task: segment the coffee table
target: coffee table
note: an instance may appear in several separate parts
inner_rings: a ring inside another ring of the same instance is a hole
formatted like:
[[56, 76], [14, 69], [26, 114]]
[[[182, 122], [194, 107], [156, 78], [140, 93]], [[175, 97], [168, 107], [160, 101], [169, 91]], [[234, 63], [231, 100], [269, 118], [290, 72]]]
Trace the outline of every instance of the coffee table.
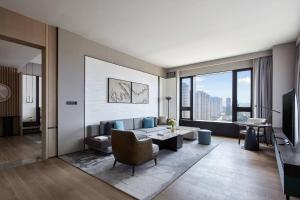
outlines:
[[153, 143], [158, 145], [160, 149], [168, 149], [173, 151], [177, 151], [178, 149], [182, 148], [183, 142], [183, 135], [181, 134], [177, 134], [179, 133], [178, 130], [173, 133], [169, 130], [165, 130], [154, 133], [146, 135], [153, 140], [152, 141]]

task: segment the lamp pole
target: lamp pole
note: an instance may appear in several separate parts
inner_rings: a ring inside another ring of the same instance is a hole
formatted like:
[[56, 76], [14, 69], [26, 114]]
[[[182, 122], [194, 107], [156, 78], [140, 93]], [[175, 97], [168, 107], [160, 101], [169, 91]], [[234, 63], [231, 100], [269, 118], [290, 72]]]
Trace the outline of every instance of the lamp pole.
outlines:
[[166, 99], [168, 102], [168, 111], [167, 109], [168, 113], [168, 120], [170, 118], [169, 113], [169, 103], [172, 98], [171, 96], [167, 96]]

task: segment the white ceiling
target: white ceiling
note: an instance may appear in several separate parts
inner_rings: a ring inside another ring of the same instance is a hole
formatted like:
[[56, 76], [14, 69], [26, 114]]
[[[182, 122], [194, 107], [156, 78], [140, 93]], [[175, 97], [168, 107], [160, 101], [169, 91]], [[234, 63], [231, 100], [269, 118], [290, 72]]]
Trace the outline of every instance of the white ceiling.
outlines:
[[41, 64], [41, 50], [39, 49], [34, 48], [14, 43], [2, 40], [0, 40], [0, 66], [5, 66], [9, 67], [20, 68], [19, 69], [23, 67], [28, 63], [30, 62], [34, 63]]
[[157, 65], [165, 67], [172, 67], [221, 58], [269, 49], [276, 44], [294, 41], [300, 30], [300, 0], [170, 0], [66, 0], [8, 0], [0, 0], [0, 5], [7, 8], [42, 21], [65, 29], [120, 51]]

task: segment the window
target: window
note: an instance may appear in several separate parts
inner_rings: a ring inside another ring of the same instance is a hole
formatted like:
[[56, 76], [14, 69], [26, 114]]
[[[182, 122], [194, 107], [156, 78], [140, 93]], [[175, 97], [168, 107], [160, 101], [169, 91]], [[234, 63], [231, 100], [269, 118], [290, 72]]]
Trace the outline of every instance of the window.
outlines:
[[192, 81], [193, 83], [193, 77], [184, 77], [186, 78], [181, 78], [180, 85], [181, 90], [180, 101], [180, 118], [183, 119], [192, 119], [192, 100], [193, 102], [192, 94], [193, 86]]
[[252, 116], [252, 69], [244, 69], [240, 70], [236, 70], [224, 72], [186, 77], [180, 79], [180, 89], [181, 87], [180, 96], [180, 118], [183, 119], [198, 120], [221, 121], [247, 121], [248, 118]]
[[244, 122], [245, 121], [252, 116], [252, 70], [250, 69], [244, 69], [240, 70], [237, 70], [233, 72], [233, 83], [234, 83], [233, 96], [235, 97], [233, 103], [233, 110], [234, 114], [233, 117], [233, 121], [240, 121]]
[[231, 109], [232, 105], [231, 103], [232, 95], [232, 72], [230, 71], [228, 72], [218, 73], [212, 74], [195, 76], [194, 89], [194, 107], [193, 105], [194, 120], [200, 120], [221, 121], [232, 121], [232, 113]]

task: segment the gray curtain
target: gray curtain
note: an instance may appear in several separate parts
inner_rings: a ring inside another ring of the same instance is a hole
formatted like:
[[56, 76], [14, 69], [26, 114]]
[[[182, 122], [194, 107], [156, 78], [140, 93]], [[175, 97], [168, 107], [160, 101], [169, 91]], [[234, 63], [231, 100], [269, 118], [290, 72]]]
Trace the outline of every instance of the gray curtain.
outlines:
[[300, 45], [298, 45], [296, 49], [296, 61], [295, 76], [296, 74], [295, 80], [295, 84], [296, 94], [298, 101], [298, 110], [300, 107], [300, 101], [299, 97], [300, 93]]
[[254, 91], [253, 89], [254, 95], [253, 93], [254, 107], [254, 117], [262, 118], [266, 118], [268, 123], [272, 123], [272, 69], [272, 56], [268, 56], [266, 57], [265, 57], [254, 59], [253, 64], [253, 83]]
[[[295, 76], [295, 86], [294, 86], [296, 91], [294, 92], [296, 92], [296, 96], [298, 101], [298, 113], [300, 110], [300, 98], [299, 100], [300, 96], [300, 44], [298, 44], [298, 46], [296, 48], [296, 59], [295, 74], [296, 78]], [[298, 126], [299, 126], [300, 122], [300, 118], [298, 118], [299, 122], [298, 120]], [[298, 127], [298, 131], [299, 131], [299, 127]]]

